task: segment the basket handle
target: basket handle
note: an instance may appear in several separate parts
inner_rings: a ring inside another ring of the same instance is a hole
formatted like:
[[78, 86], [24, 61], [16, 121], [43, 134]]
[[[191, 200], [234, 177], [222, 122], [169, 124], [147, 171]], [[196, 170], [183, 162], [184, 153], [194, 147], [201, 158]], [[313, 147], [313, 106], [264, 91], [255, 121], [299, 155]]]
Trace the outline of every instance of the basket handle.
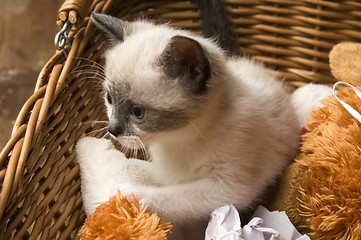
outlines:
[[79, 20], [83, 19], [89, 15], [90, 13], [90, 8], [93, 2], [93, 0], [65, 0], [58, 12], [58, 19], [57, 24], [61, 27], [63, 26], [67, 19], [68, 19], [71, 24], [74, 25], [80, 22]]

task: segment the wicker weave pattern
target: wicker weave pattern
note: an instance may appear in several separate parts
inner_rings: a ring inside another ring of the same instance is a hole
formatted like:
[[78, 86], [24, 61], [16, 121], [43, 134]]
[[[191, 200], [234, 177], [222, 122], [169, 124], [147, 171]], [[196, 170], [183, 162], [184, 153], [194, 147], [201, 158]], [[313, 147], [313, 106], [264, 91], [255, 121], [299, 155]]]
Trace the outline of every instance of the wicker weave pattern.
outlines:
[[[202, 22], [197, 4], [191, 1], [175, 0], [171, 1], [113, 0], [78, 1], [74, 0], [65, 2], [59, 13], [59, 26], [68, 17], [75, 24], [70, 34], [72, 45], [67, 61], [61, 52], [57, 52], [44, 67], [39, 76], [34, 93], [24, 105], [16, 121], [12, 136], [0, 155], [0, 239], [77, 239], [76, 234], [85, 217], [82, 208], [80, 189], [79, 169], [75, 162], [74, 143], [83, 135], [100, 128], [102, 124], [93, 124], [90, 122], [104, 120], [102, 101], [95, 80], [88, 80], [91, 75], [97, 77], [101, 76], [98, 66], [90, 61], [102, 63], [104, 39], [88, 21], [88, 15], [91, 11], [108, 13], [127, 20], [146, 16], [152, 18], [157, 22], [167, 22], [171, 21], [171, 25], [201, 32]], [[254, 55], [268, 64], [278, 74], [287, 78], [291, 85], [296, 87], [311, 81], [327, 84], [334, 81], [329, 72], [328, 61], [328, 52], [335, 43], [342, 41], [360, 41], [361, 4], [356, 1], [286, 0], [226, 0], [228, 10], [231, 14], [233, 27], [240, 52]]]
[[361, 41], [361, 24], [360, 20], [361, 16], [361, 3], [354, 1], [316, 1], [302, 0], [298, 1], [288, 0], [278, 1], [274, 0], [262, 1], [251, 0], [245, 1], [228, 0], [230, 12], [233, 14], [233, 21], [235, 30], [238, 36], [237, 41], [240, 47], [240, 51], [257, 56], [261, 60], [267, 63], [278, 72], [277, 74], [288, 78], [295, 87], [300, 86], [307, 82], [328, 83], [335, 82], [329, 71], [328, 58], [328, 53], [334, 44], [343, 41]]

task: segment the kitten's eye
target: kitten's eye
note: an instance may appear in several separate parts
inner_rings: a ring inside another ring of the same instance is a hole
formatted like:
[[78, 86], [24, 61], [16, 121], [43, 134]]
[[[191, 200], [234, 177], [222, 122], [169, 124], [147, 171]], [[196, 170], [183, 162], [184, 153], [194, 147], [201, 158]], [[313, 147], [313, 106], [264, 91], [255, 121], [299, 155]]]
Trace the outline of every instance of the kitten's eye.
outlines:
[[131, 114], [136, 118], [140, 120], [141, 118], [142, 120], [145, 114], [145, 109], [136, 105], [133, 105], [131, 108]]
[[107, 93], [106, 96], [106, 98], [109, 104], [112, 104], [112, 99], [109, 93]]

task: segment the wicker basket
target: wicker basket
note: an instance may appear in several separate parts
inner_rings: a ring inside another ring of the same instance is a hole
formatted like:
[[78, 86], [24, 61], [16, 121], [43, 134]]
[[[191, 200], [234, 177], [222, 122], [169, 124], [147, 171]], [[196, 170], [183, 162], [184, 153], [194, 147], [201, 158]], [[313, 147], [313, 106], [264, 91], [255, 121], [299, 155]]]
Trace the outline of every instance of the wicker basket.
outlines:
[[[103, 37], [89, 22], [89, 12], [101, 12], [113, 15], [123, 19], [132, 19], [145, 16], [160, 22], [171, 22], [172, 25], [200, 32], [204, 30], [202, 17], [197, 1], [171, 0], [131, 0], [67, 0], [58, 12], [59, 27], [68, 19], [73, 25], [69, 35], [71, 47], [67, 44], [68, 58], [65, 58], [62, 51], [57, 51], [41, 71], [33, 94], [24, 105], [18, 116], [13, 131], [12, 136], [0, 155], [0, 239], [76, 239], [78, 230], [85, 218], [80, 191], [79, 169], [75, 162], [74, 143], [83, 135], [90, 132], [96, 133], [102, 126], [95, 121], [104, 120], [103, 106], [95, 84], [86, 74], [98, 75], [100, 71], [94, 61], [102, 65]], [[224, 0], [224, 10], [229, 17], [229, 23], [226, 27], [231, 30], [237, 52], [253, 55], [264, 62], [277, 74], [286, 78], [291, 86], [298, 87], [308, 82], [328, 84], [334, 82], [329, 70], [328, 54], [333, 45], [342, 41], [361, 41], [361, 3], [357, 1], [285, 0]]]

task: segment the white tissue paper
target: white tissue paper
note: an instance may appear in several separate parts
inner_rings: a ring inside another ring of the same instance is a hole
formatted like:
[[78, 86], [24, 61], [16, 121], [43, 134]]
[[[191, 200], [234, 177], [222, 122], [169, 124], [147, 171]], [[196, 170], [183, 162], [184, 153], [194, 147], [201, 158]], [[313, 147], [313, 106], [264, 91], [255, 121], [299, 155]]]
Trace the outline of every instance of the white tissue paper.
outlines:
[[207, 226], [205, 240], [310, 240], [307, 235], [301, 235], [295, 228], [290, 221], [285, 212], [274, 211], [270, 213], [264, 206], [259, 206], [255, 212], [251, 221], [246, 225], [242, 229], [239, 214], [235, 207], [232, 205], [226, 205], [217, 209], [212, 213], [210, 221]]
[[211, 219], [207, 227], [205, 236], [205, 240], [241, 240], [241, 231], [242, 231], [241, 227], [241, 223], [238, 211], [233, 205], [226, 205], [219, 208], [214, 211], [211, 215]]

